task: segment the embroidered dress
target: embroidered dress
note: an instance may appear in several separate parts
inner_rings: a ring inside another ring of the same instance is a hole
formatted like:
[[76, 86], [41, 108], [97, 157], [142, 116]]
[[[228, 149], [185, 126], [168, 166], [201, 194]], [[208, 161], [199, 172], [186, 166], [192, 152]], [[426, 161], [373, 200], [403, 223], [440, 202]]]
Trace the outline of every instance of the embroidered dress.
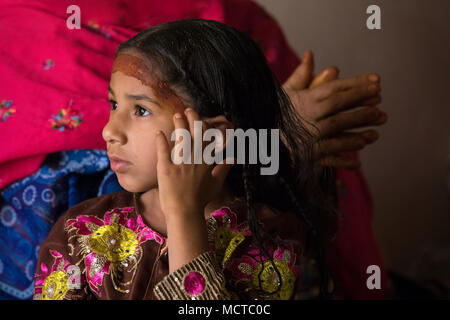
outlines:
[[213, 212], [207, 220], [209, 251], [202, 253], [190, 262], [169, 274], [167, 238], [155, 231], [144, 221], [138, 206], [138, 194], [124, 191], [87, 200], [67, 211], [57, 222], [40, 248], [35, 281], [34, 299], [187, 299], [192, 300], [213, 299], [309, 299], [318, 297], [319, 276], [314, 259], [310, 258], [304, 247], [304, 228], [301, 220], [289, 213], [281, 213], [277, 210], [258, 203], [255, 207], [262, 229], [276, 235], [280, 245], [265, 246], [266, 252], [261, 252], [254, 242], [246, 220], [246, 207], [243, 199], [237, 199], [232, 203]]

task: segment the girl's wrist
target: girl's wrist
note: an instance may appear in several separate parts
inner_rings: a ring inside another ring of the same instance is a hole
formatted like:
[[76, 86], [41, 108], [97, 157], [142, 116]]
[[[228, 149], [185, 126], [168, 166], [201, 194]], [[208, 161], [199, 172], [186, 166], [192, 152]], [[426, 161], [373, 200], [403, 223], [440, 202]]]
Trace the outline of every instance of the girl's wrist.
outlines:
[[166, 222], [168, 223], [172, 220], [177, 220], [181, 219], [182, 220], [187, 219], [191, 220], [200, 217], [203, 219], [204, 214], [204, 210], [199, 207], [195, 206], [196, 207], [187, 207], [179, 208], [175, 207], [167, 209], [164, 213], [165, 215]]

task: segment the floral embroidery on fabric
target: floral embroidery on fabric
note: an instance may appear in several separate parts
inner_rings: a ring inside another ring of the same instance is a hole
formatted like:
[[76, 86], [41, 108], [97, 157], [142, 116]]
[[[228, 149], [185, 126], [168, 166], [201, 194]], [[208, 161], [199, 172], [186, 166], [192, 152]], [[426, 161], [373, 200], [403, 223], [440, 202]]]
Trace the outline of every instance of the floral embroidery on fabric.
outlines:
[[43, 65], [43, 68], [46, 70], [48, 70], [54, 66], [54, 61], [50, 59], [46, 59], [46, 60]]
[[[292, 244], [274, 248], [270, 247], [266, 248], [267, 256], [252, 242], [242, 256], [232, 257], [233, 252], [246, 238], [251, 236], [247, 221], [237, 224], [236, 214], [226, 207], [214, 212], [208, 222], [208, 238], [211, 250], [215, 251], [218, 262], [221, 262], [223, 268], [231, 272], [234, 284], [244, 284], [246, 288], [252, 288], [259, 292], [262, 297], [269, 299], [290, 299], [293, 294], [296, 299], [316, 298], [318, 294], [318, 288], [317, 284], [320, 277], [315, 261], [302, 256], [299, 260]], [[297, 277], [301, 287], [299, 291], [294, 293], [294, 288]], [[273, 266], [268, 256], [270, 255], [277, 270]]]
[[[110, 274], [111, 280], [114, 287], [117, 291], [124, 293], [129, 293], [129, 290], [124, 288], [131, 284], [142, 256], [141, 244], [148, 240], [152, 239], [163, 245], [165, 239], [144, 224], [142, 217], [139, 214], [136, 221], [132, 218], [128, 218], [128, 213], [134, 211], [133, 207], [126, 208], [117, 208], [105, 213], [103, 221], [95, 216], [81, 215], [74, 219], [68, 220], [66, 224], [66, 231], [71, 235], [69, 240], [76, 236], [81, 248], [76, 255], [81, 255], [84, 260], [86, 268], [86, 277], [89, 285], [96, 294], [101, 297], [100, 289], [105, 274]], [[123, 282], [119, 281], [125, 273], [131, 274], [131, 280], [127, 282]]]
[[78, 127], [82, 122], [82, 114], [80, 114], [75, 110], [72, 109], [72, 100], [71, 100], [68, 108], [59, 109], [61, 110], [49, 120], [53, 129], [56, 130], [63, 131], [66, 129], [74, 129]]
[[97, 33], [103, 34], [105, 37], [109, 39], [110, 37], [110, 32], [103, 26], [99, 26], [99, 24], [93, 21], [89, 21], [88, 23], [88, 27], [93, 31]]
[[281, 276], [278, 275], [268, 257], [261, 254], [262, 259], [260, 259], [260, 250], [253, 246], [244, 256], [231, 260], [227, 269], [231, 270], [234, 276], [243, 282], [247, 282], [249, 286], [262, 291], [264, 295], [271, 299], [279, 299], [286, 300], [290, 298], [293, 292], [295, 280], [299, 270], [299, 266], [295, 265], [296, 259], [296, 255], [292, 247], [284, 248], [279, 247], [274, 251], [268, 248], [268, 253], [272, 256], [274, 264]]
[[15, 109], [11, 107], [12, 105], [12, 100], [2, 100], [0, 104], [0, 120], [3, 122], [5, 122], [8, 118], [10, 116], [17, 111]]
[[212, 213], [212, 216], [209, 221], [208, 228], [208, 240], [210, 244], [210, 249], [216, 252], [216, 256], [218, 261], [223, 267], [239, 244], [245, 239], [245, 236], [251, 235], [247, 222], [237, 225], [237, 218], [235, 213], [231, 211], [227, 206]]
[[74, 278], [71, 284], [71, 267], [73, 267], [68, 260], [63, 257], [62, 254], [54, 250], [50, 250], [50, 254], [56, 259], [49, 271], [47, 267], [43, 262], [41, 265], [42, 274], [36, 274], [35, 285], [35, 298], [43, 300], [61, 300], [65, 298], [68, 291], [77, 287], [81, 282], [81, 278], [77, 278], [78, 283], [76, 283]]

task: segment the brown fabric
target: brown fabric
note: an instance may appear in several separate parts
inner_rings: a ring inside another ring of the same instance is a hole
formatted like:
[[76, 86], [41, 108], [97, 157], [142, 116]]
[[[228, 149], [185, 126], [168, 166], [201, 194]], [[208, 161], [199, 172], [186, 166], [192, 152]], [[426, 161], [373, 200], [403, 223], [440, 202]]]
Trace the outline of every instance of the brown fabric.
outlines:
[[[99, 245], [93, 242], [92, 237], [102, 232], [98, 225], [90, 223], [81, 224], [87, 228], [74, 224], [74, 221], [82, 216], [90, 216], [90, 220], [97, 218], [96, 223], [107, 225], [105, 212], [120, 208], [127, 208], [126, 217], [138, 224], [138, 217], [140, 213], [135, 210], [137, 202], [135, 198], [140, 195], [124, 191], [87, 200], [70, 209], [60, 217], [43, 243], [40, 248], [36, 273], [36, 279], [35, 290], [35, 299], [42, 298], [41, 293], [45, 286], [44, 281], [55, 268], [55, 251], [61, 254], [67, 263], [58, 262], [58, 270], [67, 270], [67, 265], [76, 265], [80, 268], [82, 281], [81, 289], [61, 290], [64, 299], [156, 299], [153, 292], [156, 284], [169, 274], [167, 247], [167, 240], [155, 232], [163, 240], [161, 244], [154, 239], [148, 239], [139, 243], [133, 257], [126, 260], [127, 267], [124, 267], [124, 261], [110, 262], [108, 272], [104, 272], [100, 282], [94, 283], [87, 278], [89, 254], [100, 251], [91, 248]], [[290, 239], [297, 257], [296, 264], [307, 261], [303, 246], [305, 233], [304, 226], [298, 218], [289, 213], [281, 213], [274, 209], [257, 203], [255, 207], [262, 226], [267, 232], [284, 240]], [[227, 289], [232, 292], [233, 297], [244, 299], [261, 298], [257, 288], [249, 288], [249, 282], [239, 280], [230, 268], [222, 271], [225, 276]], [[236, 214], [236, 225], [244, 225], [247, 220], [247, 213], [245, 203], [242, 199], [237, 199], [227, 208]], [[244, 241], [238, 245], [228, 260], [227, 265], [248, 251], [252, 242], [251, 236], [246, 236]], [[302, 272], [295, 280], [295, 293], [298, 299], [298, 291], [305, 285]], [[121, 230], [119, 224], [119, 215], [112, 216], [109, 226], [115, 221], [120, 232], [129, 232], [129, 228]], [[105, 267], [108, 262], [104, 258], [101, 266]], [[107, 239], [108, 233], [101, 234]], [[152, 227], [144, 225], [149, 231]], [[92, 273], [94, 264], [90, 264]], [[48, 270], [44, 276], [45, 266]], [[126, 225], [122, 222], [122, 228]], [[127, 225], [132, 229], [133, 225]]]

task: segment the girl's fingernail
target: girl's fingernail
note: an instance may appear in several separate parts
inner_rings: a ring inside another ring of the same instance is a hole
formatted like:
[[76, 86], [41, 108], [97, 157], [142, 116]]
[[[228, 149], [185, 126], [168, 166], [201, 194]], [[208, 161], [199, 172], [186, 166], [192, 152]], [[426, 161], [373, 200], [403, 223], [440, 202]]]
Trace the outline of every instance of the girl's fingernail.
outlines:
[[193, 109], [191, 108], [187, 108], [186, 107], [185, 112], [189, 112]]
[[183, 116], [179, 113], [176, 113], [175, 116], [176, 119], [181, 119], [182, 117]]

